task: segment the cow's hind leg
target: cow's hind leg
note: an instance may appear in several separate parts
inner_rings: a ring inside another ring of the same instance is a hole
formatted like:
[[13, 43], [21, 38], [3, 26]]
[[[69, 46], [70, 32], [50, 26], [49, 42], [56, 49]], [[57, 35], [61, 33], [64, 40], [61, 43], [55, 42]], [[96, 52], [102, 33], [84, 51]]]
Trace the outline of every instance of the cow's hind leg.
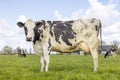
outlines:
[[92, 48], [90, 50], [93, 60], [94, 64], [94, 71], [95, 73], [98, 69], [98, 56], [97, 47], [96, 49]]
[[92, 55], [93, 60], [94, 64], [94, 71], [95, 73], [98, 69], [98, 57], [97, 48], [97, 44], [96, 46], [94, 42], [94, 46], [92, 43], [89, 43], [89, 46], [87, 42], [82, 42], [79, 44], [79, 48], [86, 52], [90, 52]]

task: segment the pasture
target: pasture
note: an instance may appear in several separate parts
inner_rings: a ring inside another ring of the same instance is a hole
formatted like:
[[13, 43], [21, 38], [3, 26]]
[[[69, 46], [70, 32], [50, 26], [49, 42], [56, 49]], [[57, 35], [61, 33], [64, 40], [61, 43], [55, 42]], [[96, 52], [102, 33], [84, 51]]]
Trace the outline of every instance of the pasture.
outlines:
[[111, 56], [106, 59], [102, 57], [104, 56], [99, 56], [99, 71], [95, 73], [93, 71], [93, 62], [91, 56], [87, 56], [73, 55], [51, 55], [50, 61], [49, 70], [48, 72], [40, 72], [40, 65], [39, 60], [40, 62], [40, 56], [38, 55], [27, 55], [27, 57], [25, 58], [19, 57], [18, 59], [17, 55], [0, 55], [0, 80], [120, 80], [120, 56], [116, 56], [116, 58], [111, 57]]

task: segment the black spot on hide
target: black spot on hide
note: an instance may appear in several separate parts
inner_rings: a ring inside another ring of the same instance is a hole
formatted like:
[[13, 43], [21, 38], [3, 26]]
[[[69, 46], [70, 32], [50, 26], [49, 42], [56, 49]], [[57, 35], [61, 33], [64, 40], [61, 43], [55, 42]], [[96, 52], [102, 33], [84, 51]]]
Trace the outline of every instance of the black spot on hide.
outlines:
[[41, 20], [43, 25], [44, 31], [47, 27], [46, 24], [44, 20]]
[[73, 39], [77, 37], [75, 35], [77, 34], [73, 31], [72, 26], [73, 21], [66, 21], [64, 22], [59, 22], [55, 24], [54, 25], [54, 31], [55, 39], [59, 44], [62, 42], [59, 41], [60, 37], [61, 37], [61, 38], [67, 45], [72, 46], [72, 43], [69, 42], [69, 39]]
[[53, 36], [53, 32], [52, 29], [53, 25], [57, 24], [63, 21], [47, 21], [47, 22], [50, 26], [49, 25], [50, 29], [50, 33], [52, 37]]
[[38, 39], [38, 41], [42, 39], [40, 38], [43, 38], [43, 30], [38, 29], [42, 26], [35, 26], [34, 31], [34, 38], [33, 43], [35, 44]]
[[51, 42], [50, 37], [48, 43], [49, 47], [48, 45], [48, 50], [50, 50], [51, 46]]
[[42, 20], [40, 22], [38, 21], [34, 29], [34, 38], [33, 43], [35, 44], [36, 41], [41, 41], [43, 37], [44, 37], [43, 32], [47, 27], [46, 25], [46, 21]]
[[[49, 31], [52, 37], [53, 36], [54, 36], [57, 43], [58, 42], [60, 44], [61, 44], [60, 39], [61, 38], [67, 45], [72, 46], [72, 43], [68, 40], [71, 39], [75, 39], [75, 41], [76, 41], [75, 37], [76, 39], [76, 33], [73, 31], [72, 26], [73, 21], [63, 21], [65, 22], [59, 21], [47, 21], [45, 22], [44, 20], [40, 21], [42, 22], [42, 25], [36, 26], [34, 29], [34, 39], [33, 41], [34, 45], [37, 40], [39, 40], [39, 41], [43, 38], [45, 37], [43, 36], [43, 34], [44, 36], [43, 31], [45, 31], [46, 27], [49, 27], [50, 30]], [[49, 45], [50, 47], [51, 45], [50, 40], [48, 41]], [[48, 26], [46, 26], [46, 22], [50, 25]]]
[[53, 25], [51, 21], [47, 21], [47, 22], [52, 28]]
[[53, 23], [51, 21], [47, 21], [47, 22], [50, 26], [50, 33], [52, 37], [53, 35], [52, 29]]
[[53, 21], [53, 24], [57, 24], [63, 22], [61, 21]]

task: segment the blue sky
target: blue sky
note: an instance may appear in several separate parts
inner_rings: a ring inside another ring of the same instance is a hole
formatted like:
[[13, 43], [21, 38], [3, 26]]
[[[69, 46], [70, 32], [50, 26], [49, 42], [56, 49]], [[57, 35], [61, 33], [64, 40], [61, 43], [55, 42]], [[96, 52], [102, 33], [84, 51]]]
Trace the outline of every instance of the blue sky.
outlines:
[[89, 18], [94, 17], [98, 18], [102, 21], [103, 35], [103, 40], [107, 42], [108, 43], [110, 43], [115, 40], [120, 41], [120, 37], [119, 39], [120, 33], [120, 27], [119, 29], [120, 23], [120, 0], [0, 0], [0, 40], [0, 50], [4, 47], [2, 46], [8, 45], [14, 48], [15, 48], [18, 46], [25, 48], [32, 48], [32, 44], [25, 41], [25, 36], [23, 30], [23, 29], [18, 28], [16, 25], [17, 21], [23, 21], [23, 23], [26, 19], [31, 18], [34, 20], [67, 20], [83, 18]]
[[74, 1], [70, 0], [59, 0], [61, 1], [55, 0], [3, 0], [1, 1], [0, 2], [0, 8], [1, 12], [0, 14], [3, 16], [0, 16], [0, 18], [5, 18], [11, 20], [11, 19], [14, 20], [17, 18], [18, 18], [18, 16], [22, 14], [28, 17], [38, 19], [36, 18], [43, 19], [54, 19], [54, 12], [55, 10], [59, 10], [63, 15], [71, 15], [69, 14], [75, 11], [76, 11], [81, 8], [86, 9], [87, 9], [87, 8], [89, 5], [87, 0], [78, 0]]

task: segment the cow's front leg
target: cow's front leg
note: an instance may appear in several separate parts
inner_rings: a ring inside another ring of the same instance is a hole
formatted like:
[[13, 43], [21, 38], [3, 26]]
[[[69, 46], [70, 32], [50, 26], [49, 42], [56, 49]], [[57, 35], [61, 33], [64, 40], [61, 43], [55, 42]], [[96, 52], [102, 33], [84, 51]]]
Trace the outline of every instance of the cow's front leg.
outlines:
[[50, 58], [48, 53], [45, 53], [46, 51], [46, 49], [44, 53], [43, 51], [43, 55], [41, 55], [41, 61], [40, 59], [41, 65], [41, 72], [43, 72], [45, 70], [47, 73], [49, 64], [49, 58]]
[[45, 71], [47, 72], [48, 71], [49, 63], [49, 58], [50, 58], [48, 54], [45, 54], [44, 59], [45, 57]]
[[49, 65], [50, 55], [49, 57], [50, 47], [49, 50], [47, 46], [49, 46], [47, 45], [45, 46], [43, 46], [43, 50], [44, 60], [45, 70], [47, 73]]
[[40, 59], [41, 65], [41, 72], [45, 71], [44, 70], [45, 65], [44, 61], [44, 57], [45, 56], [41, 55], [41, 61]]

